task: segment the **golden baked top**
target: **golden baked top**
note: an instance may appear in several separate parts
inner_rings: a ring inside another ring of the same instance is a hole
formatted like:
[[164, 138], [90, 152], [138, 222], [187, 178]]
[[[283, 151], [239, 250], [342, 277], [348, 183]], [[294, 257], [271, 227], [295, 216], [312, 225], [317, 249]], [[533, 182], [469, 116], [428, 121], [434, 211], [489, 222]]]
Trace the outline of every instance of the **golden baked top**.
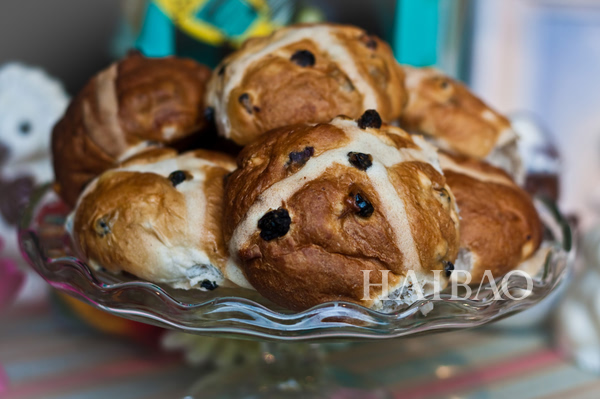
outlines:
[[217, 125], [221, 134], [241, 145], [247, 144], [268, 130], [298, 123], [324, 123], [341, 114], [357, 118], [367, 109], [377, 109], [385, 122], [392, 122], [400, 116], [406, 100], [403, 84], [403, 70], [398, 67], [390, 47], [386, 43], [357, 27], [331, 24], [305, 24], [283, 28], [266, 37], [254, 38], [246, 41], [242, 47], [224, 60], [218, 67], [209, 84], [207, 104], [214, 108]]
[[531, 198], [524, 190], [517, 186], [505, 172], [486, 163], [464, 157], [441, 154], [440, 159], [448, 184], [455, 196], [460, 213], [460, 253], [456, 265], [457, 269], [470, 271], [473, 283], [478, 283], [483, 277], [486, 270], [490, 270], [494, 278], [499, 278], [515, 268], [523, 261], [530, 257], [540, 246], [543, 236], [543, 227]]
[[138, 53], [131, 53], [127, 58], [112, 65], [94, 77], [73, 100], [65, 114], [53, 129], [52, 144], [57, 191], [68, 204], [73, 206], [85, 184], [105, 170], [152, 143], [171, 143], [200, 130], [204, 125], [204, 104], [205, 86], [210, 74], [209, 69], [191, 60], [172, 58], [146, 58]]
[[404, 66], [406, 77], [406, 87], [408, 94], [408, 103], [401, 119], [402, 126], [407, 130], [432, 137], [440, 147], [460, 154], [482, 159], [489, 155], [495, 147], [504, 145], [516, 139], [516, 134], [511, 128], [509, 120], [489, 107], [461, 83], [452, 79], [433, 68], [416, 68]]
[[[327, 124], [290, 126], [272, 131], [244, 149], [238, 159], [238, 169], [226, 180], [224, 233], [231, 255], [238, 258], [249, 281], [261, 294], [279, 304], [295, 309], [303, 309], [326, 301], [339, 300], [357, 302], [366, 306], [381, 307], [381, 287], [371, 287], [372, 298], [363, 301], [363, 270], [371, 271], [369, 278], [371, 284], [380, 284], [384, 270], [389, 272], [390, 292], [400, 288], [408, 271], [415, 271], [423, 290], [432, 292], [433, 271], [450, 272], [458, 250], [458, 218], [454, 202], [440, 169], [435, 149], [419, 136], [411, 136], [398, 128], [381, 124], [381, 120], [375, 111], [368, 111], [357, 121], [341, 116]], [[410, 296], [406, 291], [394, 294]]]
[[211, 282], [221, 285], [228, 274], [226, 268], [228, 257], [221, 233], [223, 192], [223, 177], [236, 167], [233, 160], [222, 154], [199, 150], [178, 156], [174, 150], [162, 149], [147, 152], [124, 163], [121, 167], [105, 172], [87, 187], [77, 205], [74, 222], [74, 233], [77, 243], [92, 266], [101, 267], [113, 272], [125, 271], [149, 281], [167, 283], [179, 288], [190, 288], [205, 281], [200, 279], [208, 273], [213, 275]]

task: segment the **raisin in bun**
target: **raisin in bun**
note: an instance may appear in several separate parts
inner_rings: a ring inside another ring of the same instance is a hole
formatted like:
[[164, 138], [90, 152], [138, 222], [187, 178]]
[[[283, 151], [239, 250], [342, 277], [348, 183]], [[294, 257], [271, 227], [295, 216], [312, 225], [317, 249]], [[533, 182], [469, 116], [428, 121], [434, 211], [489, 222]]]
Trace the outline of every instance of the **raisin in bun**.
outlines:
[[377, 109], [385, 122], [392, 122], [400, 116], [406, 99], [403, 83], [403, 71], [398, 66], [388, 44], [356, 27], [330, 24], [304, 24], [283, 28], [266, 37], [250, 39], [237, 51], [224, 60], [217, 68], [209, 84], [207, 104], [214, 109], [217, 126], [221, 134], [241, 145], [246, 145], [264, 132], [276, 128], [298, 123], [324, 123], [341, 114], [357, 118], [367, 109]]
[[[419, 136], [412, 137], [401, 129], [381, 124], [381, 120], [375, 111], [368, 111], [357, 121], [341, 116], [326, 124], [289, 126], [272, 131], [244, 149], [238, 158], [238, 169], [227, 179], [225, 201], [224, 234], [231, 256], [240, 263], [249, 282], [264, 296], [276, 303], [292, 309], [304, 309], [328, 301], [350, 301], [376, 309], [389, 310], [392, 303], [382, 301], [382, 287], [370, 286], [370, 299], [363, 299], [363, 270], [369, 271], [369, 284], [381, 284], [383, 274], [388, 272], [390, 297], [409, 303], [419, 284], [424, 293], [432, 292], [434, 271], [440, 271], [440, 285], [445, 286], [458, 250], [458, 219], [454, 201], [439, 167], [436, 150]], [[412, 269], [414, 284], [401, 291], [404, 278]]]
[[83, 193], [75, 211], [73, 233], [76, 244], [94, 268], [102, 267], [114, 273], [125, 271], [151, 282], [168, 284], [176, 288], [197, 288], [210, 290], [227, 283], [231, 279], [246, 285], [240, 271], [230, 264], [227, 269], [228, 258], [222, 235], [221, 226], [224, 176], [235, 168], [235, 164], [231, 158], [222, 154], [201, 150], [194, 151], [178, 156], [173, 149], [156, 149], [136, 156], [125, 162], [117, 168], [105, 172], [90, 184]]
[[124, 59], [112, 65], [91, 79], [83, 89], [73, 100], [62, 119], [55, 126], [52, 136], [52, 149], [57, 192], [69, 206], [73, 206], [85, 185], [95, 177], [120, 161], [154, 143], [173, 143], [201, 130], [205, 124], [204, 113], [204, 99], [206, 83], [210, 75], [210, 69], [191, 60], [174, 58], [149, 59], [138, 53], [131, 53]]
[[406, 76], [406, 89], [408, 93], [408, 102], [400, 121], [402, 127], [411, 132], [422, 134], [433, 140], [437, 146], [447, 151], [483, 160], [503, 169], [519, 180], [523, 179], [523, 168], [517, 147], [517, 136], [508, 119], [492, 109], [472, 93], [467, 87], [432, 68], [416, 68], [403, 66]]
[[[484, 162], [462, 157], [440, 154], [440, 160], [447, 182], [455, 196], [460, 216], [460, 252], [455, 264], [456, 270], [465, 270], [471, 272], [471, 283], [480, 284], [486, 270], [490, 270], [494, 278], [500, 278], [515, 268], [522, 262], [531, 257], [541, 244], [543, 232], [542, 225], [532, 200], [526, 192], [515, 184], [513, 180], [503, 171]], [[464, 283], [467, 278], [465, 273], [455, 273], [456, 278]]]

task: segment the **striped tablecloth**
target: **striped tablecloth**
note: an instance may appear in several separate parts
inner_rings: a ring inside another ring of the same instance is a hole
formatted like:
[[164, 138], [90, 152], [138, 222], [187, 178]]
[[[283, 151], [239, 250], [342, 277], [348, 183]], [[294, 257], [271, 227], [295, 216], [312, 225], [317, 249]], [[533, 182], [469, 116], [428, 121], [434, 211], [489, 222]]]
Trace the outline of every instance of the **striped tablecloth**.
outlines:
[[[480, 399], [511, 398], [525, 399], [532, 398], [600, 398], [600, 380], [595, 376], [579, 370], [552, 348], [550, 336], [542, 328], [517, 331], [487, 327], [473, 330], [440, 334], [418, 338], [352, 345], [329, 353], [328, 358], [341, 380], [360, 375], [392, 390], [398, 399], [437, 398], [465, 398]], [[208, 370], [189, 367], [178, 357], [137, 345], [127, 341], [69, 327], [45, 305], [14, 308], [0, 317], [0, 399], [48, 398], [127, 399], [181, 398], [192, 384], [206, 374]]]

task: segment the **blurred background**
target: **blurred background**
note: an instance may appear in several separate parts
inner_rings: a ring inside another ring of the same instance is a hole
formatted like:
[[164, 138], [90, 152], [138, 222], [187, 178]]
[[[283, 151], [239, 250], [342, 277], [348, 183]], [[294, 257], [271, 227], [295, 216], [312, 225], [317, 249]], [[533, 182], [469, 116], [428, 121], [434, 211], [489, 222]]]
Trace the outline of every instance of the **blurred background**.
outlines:
[[[577, 273], [567, 288], [530, 311], [499, 324], [474, 331], [399, 342], [356, 347], [330, 355], [343, 377], [352, 380], [352, 373], [371, 373], [381, 384], [407, 393], [405, 397], [539, 398], [595, 398], [600, 390], [600, 296], [596, 293], [600, 256], [600, 89], [600, 0], [188, 0], [203, 5], [204, 14], [187, 15], [178, 7], [187, 1], [148, 0], [1, 0], [0, 11], [0, 143], [32, 149], [13, 165], [2, 159], [0, 181], [0, 210], [12, 209], [14, 187], [24, 187], [51, 178], [46, 167], [28, 170], [27, 180], [14, 173], [22, 167], [22, 159], [50, 162], [46, 140], [54, 121], [60, 116], [68, 98], [76, 95], [90, 77], [135, 46], [150, 56], [177, 55], [193, 57], [212, 66], [253, 32], [250, 23], [261, 18], [271, 28], [296, 22], [329, 21], [358, 25], [390, 42], [399, 62], [419, 66], [435, 66], [463, 82], [497, 110], [510, 116], [523, 139], [523, 149], [533, 161], [527, 165], [533, 190], [554, 197], [577, 224], [580, 253]], [[13, 265], [0, 274], [0, 355], [0, 392], [11, 398], [58, 397], [171, 397], [209, 369], [257, 354], [257, 346], [238, 346], [180, 337], [160, 338], [162, 333], [112, 319], [53, 294], [33, 276], [24, 276], [15, 246], [14, 224], [1, 227], [0, 264]], [[186, 354], [186, 360], [200, 368], [190, 368], [170, 352], [173, 348]], [[45, 145], [8, 140], [14, 134]], [[193, 18], [201, 15], [209, 26], [195, 24]], [[18, 299], [8, 308], [9, 294]], [[32, 124], [42, 131], [30, 134]], [[128, 344], [144, 340], [143, 346]]]

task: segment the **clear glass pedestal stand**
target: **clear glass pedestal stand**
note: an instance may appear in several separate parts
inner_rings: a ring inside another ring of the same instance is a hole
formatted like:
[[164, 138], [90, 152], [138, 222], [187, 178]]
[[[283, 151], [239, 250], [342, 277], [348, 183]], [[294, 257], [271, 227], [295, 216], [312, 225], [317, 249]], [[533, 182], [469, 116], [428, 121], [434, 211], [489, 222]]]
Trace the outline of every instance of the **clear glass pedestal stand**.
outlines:
[[346, 399], [392, 399], [391, 393], [359, 378], [351, 382], [351, 386], [347, 386], [336, 378], [334, 371], [326, 365], [322, 344], [292, 343], [276, 343], [268, 342], [261, 344], [262, 354], [258, 363], [222, 371], [203, 379], [193, 386], [185, 399], [283, 399], [288, 398], [301, 399], [329, 399], [333, 398]]

